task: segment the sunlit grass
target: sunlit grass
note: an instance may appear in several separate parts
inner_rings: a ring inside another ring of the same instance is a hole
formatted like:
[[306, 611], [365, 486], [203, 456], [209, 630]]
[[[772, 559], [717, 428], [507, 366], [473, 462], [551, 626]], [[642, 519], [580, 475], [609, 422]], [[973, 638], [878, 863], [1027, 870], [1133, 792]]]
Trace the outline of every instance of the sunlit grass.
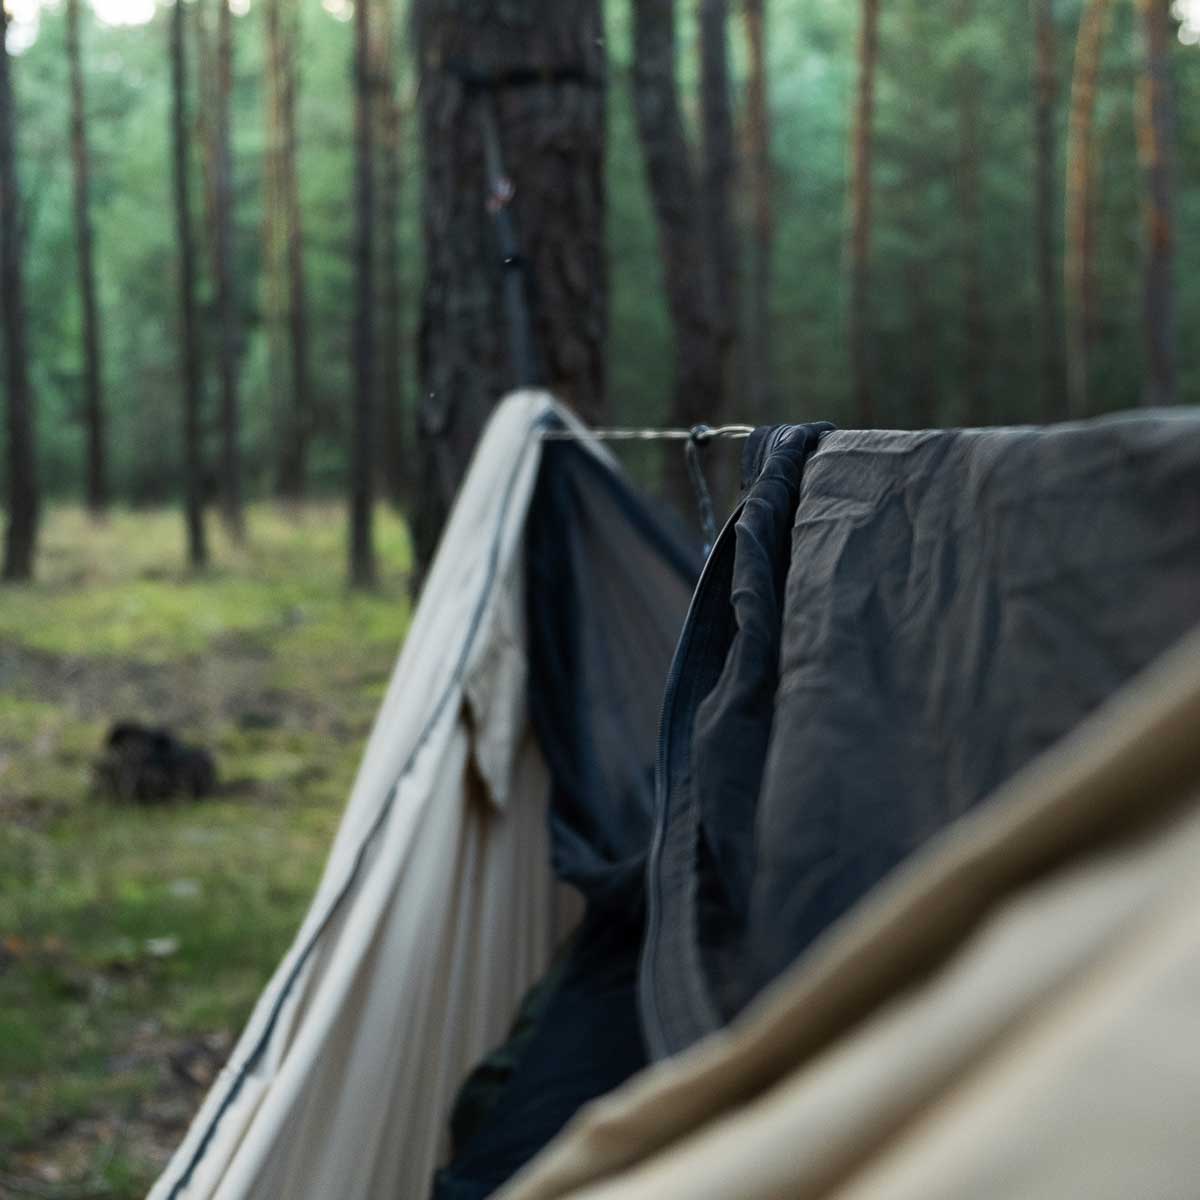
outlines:
[[[111, 1130], [151, 1128], [201, 1099], [172, 1079], [166, 1050], [202, 1036], [233, 1038], [293, 934], [321, 870], [380, 694], [408, 622], [409, 543], [403, 522], [381, 510], [377, 526], [382, 586], [371, 595], [351, 594], [345, 586], [343, 518], [334, 505], [288, 514], [266, 505], [250, 509], [247, 545], [234, 547], [213, 522], [213, 566], [197, 576], [183, 565], [182, 523], [177, 513], [120, 512], [99, 526], [74, 509], [53, 510], [46, 517], [37, 583], [0, 592], [0, 1171], [22, 1173], [47, 1162], [69, 1180], [83, 1171], [115, 1198], [143, 1196], [174, 1134], [132, 1137], [113, 1153]], [[92, 760], [112, 719], [129, 716], [166, 721], [216, 754], [223, 787], [218, 798], [146, 809], [118, 807], [92, 795]]]
[[[336, 506], [310, 506], [289, 516], [266, 504], [248, 510], [248, 539], [242, 548], [232, 544], [216, 522], [210, 522], [212, 564], [199, 576], [187, 568], [182, 523], [177, 513], [119, 511], [99, 525], [77, 509], [55, 509], [44, 524], [35, 583], [6, 591], [0, 606], [0, 638], [9, 637], [46, 651], [78, 655], [132, 655], [143, 661], [162, 662], [202, 651], [229, 634], [272, 636], [308, 623], [321, 630], [350, 623], [378, 637], [395, 637], [397, 604], [406, 605], [405, 579], [410, 568], [410, 548], [405, 525], [381, 508], [375, 537], [381, 565], [381, 586], [375, 595], [351, 594], [345, 584], [345, 520]], [[46, 604], [53, 601], [53, 620], [47, 620]]]

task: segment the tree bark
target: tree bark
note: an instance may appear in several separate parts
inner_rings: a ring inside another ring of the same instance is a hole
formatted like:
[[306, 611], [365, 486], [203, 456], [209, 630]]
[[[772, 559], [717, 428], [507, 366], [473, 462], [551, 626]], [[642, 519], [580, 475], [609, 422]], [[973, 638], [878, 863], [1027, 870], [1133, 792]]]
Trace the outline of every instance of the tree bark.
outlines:
[[746, 93], [747, 171], [749, 181], [751, 222], [749, 285], [746, 339], [747, 383], [752, 420], [767, 422], [773, 410], [772, 337], [770, 304], [774, 226], [772, 191], [771, 133], [766, 42], [767, 0], [745, 0], [745, 22], [749, 69]]
[[263, 0], [264, 42], [264, 115], [262, 265], [263, 323], [267, 357], [267, 397], [273, 425], [278, 431], [275, 481], [277, 494], [286, 500], [285, 480], [290, 437], [291, 411], [286, 349], [286, 233], [281, 186], [283, 139], [280, 98], [282, 90], [283, 54], [280, 14], [281, 0]]
[[942, 15], [930, 11], [925, 0], [906, 0], [902, 8], [904, 38], [907, 44], [906, 69], [915, 84], [906, 89], [906, 125], [909, 133], [904, 154], [905, 167], [903, 187], [894, 201], [896, 218], [909, 239], [909, 252], [903, 269], [908, 317], [909, 392], [906, 405], [909, 424], [916, 428], [936, 428], [940, 418], [940, 384], [938, 323], [933, 301], [937, 264], [931, 261], [929, 198], [930, 179], [940, 179], [944, 173], [932, 116], [937, 100], [921, 82], [934, 77], [935, 64], [932, 49], [941, 30]]
[[712, 424], [723, 423], [727, 417], [726, 402], [732, 382], [733, 355], [737, 339], [737, 319], [740, 308], [738, 250], [733, 215], [733, 192], [736, 179], [736, 160], [729, 62], [728, 0], [700, 0], [701, 77], [702, 185], [700, 200], [710, 277], [711, 322], [722, 355], [719, 406], [708, 418]]
[[[494, 404], [516, 381], [509, 320], [503, 301], [506, 276], [523, 267], [531, 300], [533, 332], [542, 381], [589, 421], [603, 416], [608, 308], [604, 182], [606, 113], [604, 31], [599, 0], [516, 0], [486, 7], [467, 0], [419, 0], [415, 14], [419, 50], [425, 268], [418, 355], [421, 396], [417, 412], [418, 501], [413, 516], [418, 563], [429, 563], [446, 514], [481, 427]], [[495, 116], [497, 139], [511, 187], [489, 197], [481, 126], [489, 105]], [[511, 216], [522, 245], [517, 263], [501, 263], [494, 214]]]
[[5, 376], [7, 395], [8, 521], [5, 534], [3, 579], [16, 582], [32, 579], [38, 521], [39, 503], [34, 422], [34, 402], [29, 383], [23, 282], [19, 184], [16, 157], [16, 115], [9, 54], [6, 46], [7, 16], [0, 2], [0, 307], [3, 311]]
[[1035, 40], [1034, 116], [1035, 168], [1034, 184], [1035, 252], [1037, 265], [1041, 411], [1045, 421], [1061, 420], [1067, 414], [1067, 399], [1062, 348], [1062, 322], [1056, 249], [1055, 245], [1057, 153], [1056, 112], [1058, 97], [1057, 38], [1053, 12], [1053, 0], [1032, 0]]
[[1073, 74], [1068, 142], [1066, 202], [1066, 247], [1064, 267], [1067, 316], [1067, 350], [1068, 390], [1071, 412], [1080, 417], [1089, 411], [1088, 358], [1094, 339], [1094, 200], [1092, 194], [1094, 171], [1093, 127], [1095, 114], [1096, 88], [1111, 0], [1088, 0], [1080, 22]]
[[[722, 407], [722, 345], [715, 323], [716, 300], [705, 244], [705, 221], [697, 202], [697, 181], [689, 150], [677, 88], [675, 11], [674, 0], [634, 0], [633, 98], [635, 117], [657, 230], [667, 303], [672, 323], [675, 372], [668, 424], [685, 428], [713, 420]], [[690, 513], [695, 504], [683, 454], [669, 446], [665, 460], [664, 483], [667, 496], [682, 513]]]
[[[958, 166], [958, 191], [960, 219], [963, 321], [967, 420], [974, 426], [985, 426], [991, 418], [988, 391], [988, 324], [984, 297], [982, 253], [984, 234], [981, 193], [979, 95], [981, 76], [976, 55], [970, 51], [963, 55], [957, 69], [957, 94], [959, 141]], [[958, 0], [957, 19], [959, 29], [969, 38], [970, 25], [975, 16], [974, 0]]]
[[354, 11], [355, 43], [354, 73], [355, 83], [355, 176], [354, 199], [355, 225], [355, 277], [356, 299], [351, 340], [353, 356], [354, 401], [350, 453], [350, 554], [349, 573], [352, 587], [369, 588], [377, 582], [372, 529], [374, 489], [373, 439], [374, 340], [373, 319], [373, 287], [374, 223], [370, 3], [360, 0]]
[[400, 236], [400, 207], [402, 180], [402, 119], [395, 73], [394, 0], [379, 0], [375, 104], [380, 172], [379, 218], [380, 246], [379, 332], [380, 360], [378, 406], [381, 436], [380, 476], [390, 502], [398, 508], [403, 507], [408, 497], [407, 440], [404, 427], [402, 290]]
[[[311, 393], [308, 338], [307, 294], [303, 252], [303, 224], [299, 196], [296, 123], [296, 80], [298, 67], [299, 9], [289, 8], [285, 18], [283, 0], [267, 0], [264, 10], [267, 37], [269, 124], [271, 131], [268, 181], [273, 211], [267, 214], [272, 228], [267, 241], [271, 259], [268, 265], [275, 298], [270, 307], [278, 343], [286, 323], [287, 369], [278, 371], [287, 384], [278, 388], [275, 410], [280, 414], [280, 437], [278, 449], [277, 488], [279, 496], [296, 502], [306, 494], [308, 447], [311, 425]], [[281, 362], [284, 353], [278, 351], [273, 357]]]
[[76, 242], [83, 330], [84, 374], [84, 410], [86, 434], [86, 503], [93, 516], [102, 516], [108, 506], [108, 495], [102, 374], [102, 355], [94, 270], [93, 233], [90, 215], [90, 177], [80, 33], [80, 0], [66, 0], [66, 35], [71, 85], [71, 134]]
[[1139, 83], [1138, 146], [1144, 182], [1143, 202], [1146, 237], [1144, 276], [1144, 321], [1147, 375], [1143, 398], [1148, 405], [1172, 404], [1176, 401], [1175, 357], [1176, 323], [1174, 287], [1173, 204], [1174, 109], [1169, 68], [1169, 25], [1167, 0], [1138, 0], [1137, 8], [1142, 30], [1143, 68]]
[[239, 436], [240, 432], [238, 382], [238, 326], [233, 258], [233, 190], [230, 127], [233, 51], [232, 13], [229, 0], [217, 0], [217, 51], [214, 123], [214, 168], [216, 293], [219, 329], [219, 346], [221, 455], [220, 492], [222, 517], [231, 535], [240, 542], [244, 536]]
[[183, 417], [184, 451], [184, 496], [189, 558], [192, 565], [200, 569], [207, 563], [208, 555], [203, 509], [203, 464], [200, 416], [201, 394], [200, 365], [195, 290], [195, 255], [190, 216], [190, 161], [187, 116], [187, 87], [184, 20], [185, 5], [178, 3], [173, 6], [170, 22], [170, 51], [173, 101], [171, 122], [178, 249], [184, 407]]
[[851, 193], [851, 286], [849, 332], [850, 362], [856, 417], [863, 428], [873, 427], [876, 421], [876, 407], [873, 392], [871, 312], [871, 249], [872, 151], [876, 72], [878, 57], [880, 0], [862, 0], [858, 47], [858, 87], [853, 138]]

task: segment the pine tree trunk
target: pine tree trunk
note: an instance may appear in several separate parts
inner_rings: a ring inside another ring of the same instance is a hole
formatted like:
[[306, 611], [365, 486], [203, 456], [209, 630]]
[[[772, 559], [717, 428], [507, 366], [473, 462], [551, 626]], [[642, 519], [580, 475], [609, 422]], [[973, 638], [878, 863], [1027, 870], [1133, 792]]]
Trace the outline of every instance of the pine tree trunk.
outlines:
[[183, 422], [184, 446], [184, 497], [189, 559], [194, 568], [204, 567], [208, 558], [203, 509], [203, 463], [200, 420], [201, 388], [198, 331], [195, 295], [195, 257], [190, 214], [190, 159], [187, 114], [187, 88], [184, 17], [186, 10], [184, 4], [175, 4], [170, 17], [170, 51], [173, 101], [171, 122], [178, 249], [184, 403]]
[[[716, 304], [705, 240], [705, 224], [697, 201], [697, 185], [678, 96], [674, 0], [634, 0], [633, 98], [636, 122], [656, 224], [667, 301], [674, 339], [674, 385], [667, 423], [684, 428], [711, 421], [722, 408], [722, 347], [714, 319]], [[665, 493], [682, 514], [691, 514], [695, 504], [683, 454], [668, 443], [664, 475]]]
[[1035, 175], [1034, 185], [1035, 249], [1037, 267], [1041, 410], [1045, 421], [1061, 420], [1067, 414], [1067, 398], [1062, 350], [1062, 323], [1056, 248], [1056, 190], [1057, 160], [1056, 112], [1058, 96], [1057, 43], [1052, 0], [1032, 0], [1036, 47], [1034, 91]]
[[263, 323], [267, 354], [267, 396], [274, 427], [278, 430], [276, 477], [276, 490], [281, 498], [288, 498], [285, 485], [290, 438], [291, 407], [286, 362], [286, 225], [281, 185], [284, 132], [282, 128], [281, 107], [283, 60], [280, 0], [263, 0], [265, 70], [264, 74], [265, 132], [263, 159], [263, 262], [262, 267]]
[[736, 161], [729, 61], [728, 0], [701, 0], [700, 23], [701, 55], [701, 84], [702, 182], [700, 206], [704, 219], [704, 235], [711, 278], [712, 324], [723, 357], [717, 407], [707, 418], [712, 425], [727, 420], [726, 402], [732, 382], [733, 355], [737, 339], [737, 319], [740, 307], [738, 250], [733, 215], [733, 193], [736, 180]]
[[875, 89], [879, 34], [879, 0], [862, 0], [858, 48], [858, 88], [853, 139], [851, 194], [851, 235], [850, 362], [856, 418], [863, 428], [873, 427], [876, 421], [876, 409], [872, 386], [871, 277], [871, 247], [872, 153]]
[[379, 324], [380, 361], [378, 403], [381, 436], [380, 475], [389, 500], [398, 508], [406, 503], [408, 471], [406, 457], [407, 441], [404, 431], [402, 368], [403, 364], [400, 249], [400, 208], [402, 177], [402, 129], [400, 104], [396, 86], [393, 0], [379, 0], [375, 106], [380, 171], [379, 218], [380, 251]]
[[244, 536], [239, 436], [240, 432], [238, 382], [238, 336], [233, 255], [233, 192], [230, 126], [233, 50], [232, 14], [229, 0], [217, 0], [217, 52], [214, 123], [214, 168], [216, 293], [219, 329], [219, 367], [221, 391], [220, 417], [221, 443], [220, 495], [222, 517], [231, 535], [239, 542]]
[[4, 380], [7, 394], [7, 497], [8, 521], [5, 536], [3, 578], [7, 581], [24, 581], [32, 579], [39, 505], [34, 424], [34, 403], [29, 383], [25, 323], [19, 189], [16, 156], [16, 115], [9, 54], [6, 46], [7, 16], [0, 2], [0, 305], [3, 315]]
[[[603, 416], [608, 308], [604, 182], [606, 113], [604, 31], [599, 0], [517, 0], [483, 7], [468, 0], [419, 0], [416, 16], [419, 49], [425, 267], [418, 359], [421, 396], [417, 412], [418, 501], [413, 517], [418, 563], [427, 565], [478, 434], [493, 405], [518, 379], [510, 347], [512, 331], [504, 300], [505, 278], [524, 263], [539, 373], [548, 387], [589, 421]], [[499, 146], [512, 190], [489, 198], [481, 124], [488, 105], [494, 110]], [[521, 249], [520, 262], [502, 264], [491, 206], [511, 214]]]
[[373, 321], [373, 288], [374, 222], [370, 4], [362, 2], [355, 4], [354, 22], [355, 30], [355, 133], [354, 244], [356, 300], [351, 340], [353, 363], [354, 396], [350, 454], [350, 582], [358, 588], [372, 587], [377, 582], [372, 529], [374, 488], [373, 439], [374, 340]]
[[383, 143], [383, 194], [381, 204], [383, 239], [381, 263], [384, 276], [382, 306], [384, 356], [381, 377], [381, 388], [386, 475], [389, 498], [396, 507], [406, 507], [410, 498], [410, 467], [404, 403], [403, 366], [404, 353], [400, 232], [400, 206], [402, 182], [403, 123], [400, 99], [394, 94], [388, 98]]
[[774, 231], [772, 188], [771, 134], [766, 46], [767, 0], [745, 0], [745, 20], [749, 67], [746, 95], [747, 171], [749, 181], [751, 222], [749, 285], [745, 358], [751, 417], [755, 421], [768, 421], [773, 410], [772, 340], [770, 295]]
[[1156, 405], [1171, 404], [1176, 401], [1175, 362], [1176, 321], [1174, 287], [1172, 189], [1175, 116], [1170, 77], [1168, 0], [1138, 0], [1137, 7], [1142, 29], [1144, 64], [1139, 84], [1138, 147], [1144, 182], [1144, 207], [1146, 231], [1144, 312], [1147, 378], [1143, 395], [1145, 403]]
[[[988, 329], [984, 298], [982, 253], [984, 237], [981, 190], [979, 109], [981, 74], [976, 56], [968, 52], [958, 65], [957, 92], [959, 145], [958, 162], [958, 191], [960, 219], [963, 321], [967, 420], [974, 426], [985, 426], [991, 418], [988, 391]], [[957, 20], [960, 31], [968, 32], [975, 15], [974, 0], [958, 0]]]
[[[931, 262], [929, 198], [931, 179], [940, 179], [942, 166], [932, 114], [939, 100], [918, 82], [906, 89], [906, 125], [909, 132], [903, 187], [894, 202], [896, 215], [910, 245], [904, 268], [908, 322], [909, 388], [906, 408], [909, 425], [919, 429], [937, 428], [940, 418], [940, 385], [938, 324], [933, 302], [937, 265]], [[914, 82], [933, 78], [936, 35], [942, 31], [942, 16], [929, 10], [926, 0], [906, 0], [902, 8], [904, 38], [907, 45], [906, 68]]]
[[71, 138], [74, 184], [74, 213], [83, 331], [86, 446], [86, 499], [89, 510], [94, 516], [104, 515], [108, 502], [101, 348], [94, 268], [93, 235], [90, 214], [90, 179], [80, 35], [80, 0], [66, 0], [67, 49], [71, 82]]
[[1067, 360], [1070, 409], [1076, 417], [1089, 412], [1089, 352], [1094, 340], [1094, 281], [1093, 246], [1094, 202], [1092, 191], [1094, 172], [1093, 130], [1098, 76], [1111, 0], [1086, 0], [1078, 34], [1072, 87], [1067, 159], [1065, 285], [1067, 320]]
[[[278, 495], [296, 502], [306, 494], [308, 446], [311, 424], [310, 382], [306, 282], [303, 252], [303, 230], [297, 162], [296, 95], [300, 9], [284, 9], [283, 0], [267, 0], [265, 11], [272, 138], [271, 187], [274, 203], [271, 271], [278, 296], [271, 308], [279, 325], [286, 324], [287, 370], [278, 373], [287, 382], [277, 390], [283, 397], [274, 410], [280, 412], [280, 432], [277, 484]], [[284, 330], [279, 327], [277, 340], [283, 340]]]

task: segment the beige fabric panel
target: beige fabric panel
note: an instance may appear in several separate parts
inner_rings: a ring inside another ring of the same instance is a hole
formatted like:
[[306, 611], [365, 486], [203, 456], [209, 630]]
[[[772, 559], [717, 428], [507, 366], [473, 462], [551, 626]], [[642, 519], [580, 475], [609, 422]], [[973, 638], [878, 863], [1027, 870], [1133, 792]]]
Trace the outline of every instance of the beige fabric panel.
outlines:
[[[1094, 1088], [1095, 1132], [1103, 1128], [1104, 1098], [1122, 1088], [1115, 1076], [1101, 1084], [1106, 1051], [1130, 1074], [1146, 1137], [1111, 1146], [1134, 1177], [1151, 1128], [1178, 1128], [1173, 1114], [1159, 1107], [1195, 1097], [1200, 1075], [1194, 1017], [1190, 1036], [1182, 1037], [1178, 1001], [1200, 953], [1200, 898], [1190, 880], [1200, 847], [1200, 639], [1198, 632], [1068, 739], [890, 879], [733, 1027], [587, 1108], [549, 1148], [500, 1194], [503, 1200], [598, 1199], [685, 1195], [704, 1198], [1102, 1195], [1174, 1196], [1178, 1191], [1098, 1191], [1060, 1186], [1083, 1142], [1034, 1164], [1018, 1187], [986, 1191], [979, 1145], [967, 1135], [968, 1118], [1004, 1101], [991, 1069], [1010, 1071], [1010, 1098], [1053, 1082], [1066, 1108], [1057, 1110], [1064, 1147], [1074, 1092]], [[1067, 1027], [1084, 1001], [1112, 1019], [1079, 1024], [1079, 1055], [1053, 1068], [1038, 1048], [1056, 1039], [1051, 1026]], [[1019, 1155], [1029, 1130], [1020, 1102], [1009, 1100], [1006, 1154]], [[1163, 1037], [1121, 1041], [1137, 1024], [1137, 1003], [1160, 1015]], [[1171, 1173], [1194, 1148], [1167, 1135], [1175, 1154], [1153, 1187], [1191, 1186]], [[954, 1185], [941, 1190], [925, 1170], [951, 1160], [960, 1168]], [[1154, 1086], [1171, 1043], [1178, 1047], [1172, 1088]], [[1162, 941], [1162, 958], [1142, 962], [1132, 949]], [[908, 1171], [904, 1192], [889, 1174], [891, 1154]], [[1052, 1124], [1041, 1141], [1058, 1145]], [[1191, 915], [1196, 943], [1183, 934]]]
[[[487, 429], [463, 486], [387, 692], [312, 908], [182, 1146], [150, 1196], [166, 1200], [220, 1110], [225, 1110], [183, 1195], [190, 1200], [347, 1200], [424, 1195], [440, 1153], [452, 1098], [470, 1066], [503, 1037], [524, 990], [540, 975], [574, 910], [550, 873], [545, 813], [548, 779], [525, 716], [521, 537], [541, 455], [534, 425], [557, 407], [543, 394], [525, 393], [506, 400]], [[324, 929], [289, 994], [263, 1055], [230, 1103], [231, 1084], [258, 1044], [302, 949], [324, 922]], [[345, 900], [328, 919], [331, 901], [346, 885], [367, 833], [384, 817]], [[388, 791], [412, 758], [390, 809], [384, 809]]]

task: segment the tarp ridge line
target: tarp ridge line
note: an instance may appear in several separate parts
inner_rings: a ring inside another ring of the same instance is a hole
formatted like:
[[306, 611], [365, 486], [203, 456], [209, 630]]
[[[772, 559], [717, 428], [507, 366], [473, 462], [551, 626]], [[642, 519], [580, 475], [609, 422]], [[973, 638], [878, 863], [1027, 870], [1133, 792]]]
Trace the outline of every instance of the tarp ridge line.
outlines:
[[544, 440], [585, 441], [626, 440], [684, 440], [703, 444], [709, 440], [747, 438], [754, 430], [754, 426], [739, 424], [731, 424], [715, 427], [700, 425], [690, 429], [676, 428], [635, 428], [629, 427], [572, 429], [556, 427], [543, 429], [540, 436]]

